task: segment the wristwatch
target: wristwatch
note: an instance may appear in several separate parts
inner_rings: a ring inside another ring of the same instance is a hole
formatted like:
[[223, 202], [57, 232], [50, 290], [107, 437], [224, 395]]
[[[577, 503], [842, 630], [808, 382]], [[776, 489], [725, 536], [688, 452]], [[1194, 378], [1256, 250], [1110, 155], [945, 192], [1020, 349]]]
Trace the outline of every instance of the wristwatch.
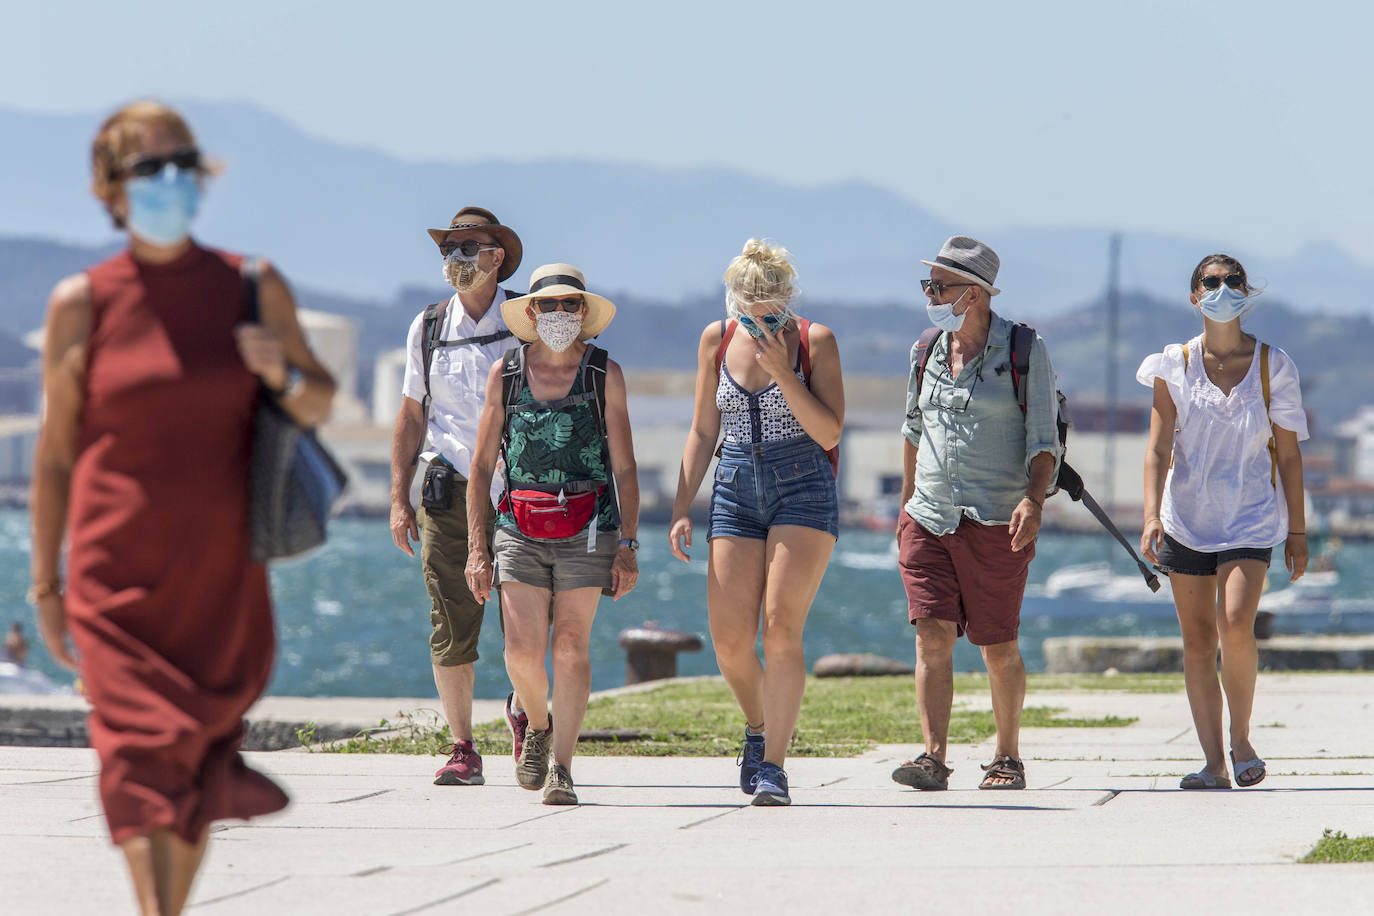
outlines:
[[285, 381], [282, 387], [272, 392], [278, 400], [284, 400], [294, 396], [302, 390], [306, 381], [304, 371], [294, 366], [288, 366]]
[[627, 547], [636, 553], [640, 546], [640, 542], [634, 538], [623, 538], [618, 541], [618, 547]]

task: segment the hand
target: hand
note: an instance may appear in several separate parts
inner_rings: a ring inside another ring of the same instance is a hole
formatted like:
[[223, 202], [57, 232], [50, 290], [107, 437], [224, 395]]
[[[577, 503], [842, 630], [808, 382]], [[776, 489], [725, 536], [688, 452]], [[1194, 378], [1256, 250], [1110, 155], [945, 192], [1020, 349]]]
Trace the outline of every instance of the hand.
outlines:
[[469, 552], [469, 556], [465, 569], [465, 577], [468, 587], [478, 602], [485, 603], [492, 592], [493, 572], [488, 555], [481, 549], [474, 549]]
[[79, 671], [79, 665], [71, 646], [66, 616], [64, 596], [59, 592], [39, 598], [35, 609], [37, 628], [44, 643], [53, 658], [61, 665], [73, 671]]
[[414, 557], [415, 553], [410, 541], [420, 542], [420, 536], [415, 511], [407, 499], [393, 502], [390, 515], [390, 530], [395, 544], [403, 552], [409, 556]]
[[668, 536], [672, 555], [684, 562], [690, 561], [690, 555], [686, 552], [686, 548], [691, 548], [692, 542], [693, 525], [689, 516], [683, 515], [673, 519]]
[[1018, 552], [1034, 542], [1041, 525], [1043, 507], [1028, 497], [1023, 497], [1014, 510], [1009, 526], [1009, 532], [1012, 538], [1011, 551]]
[[1163, 546], [1164, 532], [1162, 522], [1157, 516], [1146, 521], [1141, 537], [1140, 552], [1145, 559], [1152, 564], [1158, 564], [1157, 550]]
[[759, 366], [764, 369], [774, 381], [780, 381], [788, 376], [792, 376], [792, 363], [788, 358], [788, 351], [785, 338], [785, 328], [780, 328], [776, 335], [770, 335], [765, 328], [763, 337], [752, 339], [756, 349], [755, 359]]
[[899, 509], [897, 517], [897, 522], [895, 534], [899, 545], [900, 545], [902, 534], [902, 527], [909, 518], [905, 510], [905, 501]]
[[613, 563], [611, 571], [612, 581], [612, 600], [617, 600], [632, 590], [637, 581], [638, 573], [636, 552], [627, 547], [623, 546], [618, 548]]
[[286, 387], [288, 376], [282, 340], [275, 331], [261, 324], [246, 323], [236, 326], [235, 333], [239, 353], [246, 367], [261, 379], [267, 387], [275, 391], [280, 391]]
[[1305, 573], [1309, 558], [1309, 550], [1306, 535], [1289, 534], [1286, 539], [1284, 552], [1286, 568], [1290, 571], [1290, 583], [1295, 582]]

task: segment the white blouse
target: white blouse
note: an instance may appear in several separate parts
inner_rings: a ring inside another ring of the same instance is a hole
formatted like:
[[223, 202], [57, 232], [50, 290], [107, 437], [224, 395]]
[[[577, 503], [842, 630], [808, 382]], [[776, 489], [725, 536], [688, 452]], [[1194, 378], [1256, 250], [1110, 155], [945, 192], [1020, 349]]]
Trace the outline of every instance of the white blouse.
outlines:
[[1205, 375], [1200, 336], [1188, 342], [1188, 361], [1185, 367], [1182, 344], [1172, 344], [1145, 358], [1137, 372], [1137, 381], [1153, 389], [1155, 377], [1164, 380], [1177, 411], [1172, 465], [1167, 474], [1160, 515], [1165, 531], [1185, 547], [1208, 553], [1239, 548], [1267, 548], [1282, 543], [1287, 536], [1288, 514], [1280, 478], [1271, 486], [1271, 460], [1267, 446], [1273, 425], [1296, 433], [1299, 441], [1309, 438], [1297, 370], [1283, 349], [1269, 346], [1270, 406], [1266, 417], [1260, 376], [1261, 342], [1257, 340], [1250, 368], [1228, 397]]

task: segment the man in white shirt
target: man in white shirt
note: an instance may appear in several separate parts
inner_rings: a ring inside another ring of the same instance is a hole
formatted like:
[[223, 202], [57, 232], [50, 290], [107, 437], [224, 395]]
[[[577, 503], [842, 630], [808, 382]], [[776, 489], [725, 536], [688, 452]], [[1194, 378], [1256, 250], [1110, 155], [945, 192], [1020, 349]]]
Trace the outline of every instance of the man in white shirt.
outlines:
[[[517, 294], [498, 286], [515, 272], [523, 255], [519, 237], [486, 209], [471, 206], [461, 209], [447, 229], [428, 229], [443, 256], [443, 277], [457, 291], [449, 300], [427, 307], [411, 324], [407, 340], [408, 355], [402, 401], [393, 432], [390, 530], [397, 548], [413, 557], [412, 539], [420, 542], [425, 583], [432, 601], [431, 655], [436, 686], [454, 741], [451, 759], [436, 773], [436, 785], [483, 785], [482, 762], [472, 743], [473, 669], [484, 608], [467, 587], [464, 571], [469, 549], [465, 491], [490, 369], [516, 342], [501, 316], [501, 302]], [[518, 758], [527, 720], [511, 693], [506, 712]], [[428, 461], [418, 519], [409, 495], [420, 457]], [[500, 475], [495, 475], [491, 491], [493, 502], [500, 495]], [[491, 524], [480, 536], [491, 546]]]

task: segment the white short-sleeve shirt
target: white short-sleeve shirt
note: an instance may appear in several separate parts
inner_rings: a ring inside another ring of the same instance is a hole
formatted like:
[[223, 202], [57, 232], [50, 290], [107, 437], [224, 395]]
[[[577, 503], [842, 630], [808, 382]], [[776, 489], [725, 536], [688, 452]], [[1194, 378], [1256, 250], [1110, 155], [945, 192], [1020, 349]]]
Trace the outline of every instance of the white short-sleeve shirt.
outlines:
[[[1295, 433], [1300, 441], [1308, 438], [1306, 415], [1302, 408], [1298, 371], [1283, 349], [1269, 346], [1270, 404], [1266, 415], [1261, 382], [1261, 344], [1259, 340], [1248, 372], [1227, 397], [1205, 374], [1200, 336], [1183, 345], [1175, 344], [1145, 358], [1136, 374], [1138, 382], [1153, 389], [1155, 377], [1164, 380], [1177, 411], [1172, 464], [1167, 474], [1160, 515], [1166, 534], [1193, 550], [1209, 553], [1238, 548], [1267, 548], [1282, 543], [1287, 536], [1288, 514], [1281, 479], [1271, 484], [1271, 460], [1267, 446], [1272, 424]], [[1186, 368], [1182, 350], [1189, 348]]]
[[[492, 365], [502, 359], [506, 351], [521, 342], [512, 336], [489, 344], [437, 347], [434, 352], [430, 373], [431, 403], [423, 458], [428, 461], [441, 454], [465, 478], [469, 476], [485, 394], [486, 381]], [[449, 341], [485, 336], [508, 330], [501, 314], [501, 305], [508, 296], [503, 289], [498, 289], [487, 312], [476, 322], [467, 314], [456, 293], [449, 301], [440, 338]], [[407, 361], [402, 395], [423, 404], [425, 394], [422, 348], [423, 311], [411, 323], [407, 340]], [[494, 474], [491, 486], [492, 502], [496, 502], [503, 488], [501, 474]]]

